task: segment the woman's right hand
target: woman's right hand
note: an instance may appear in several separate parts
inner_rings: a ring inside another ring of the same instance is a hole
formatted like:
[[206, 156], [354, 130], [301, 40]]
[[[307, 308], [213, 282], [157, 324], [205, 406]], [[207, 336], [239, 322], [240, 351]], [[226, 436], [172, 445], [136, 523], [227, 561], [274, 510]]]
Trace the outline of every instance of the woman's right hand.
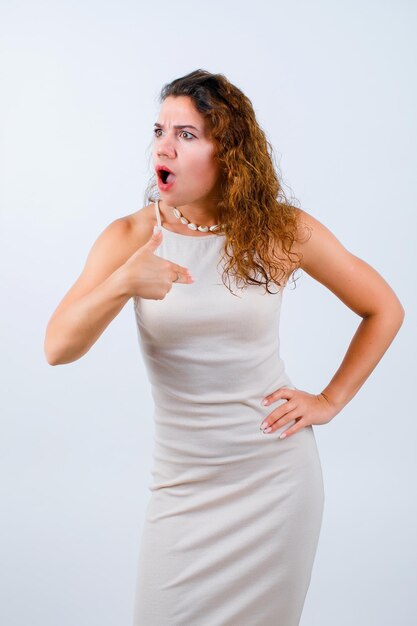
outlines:
[[[178, 264], [157, 256], [155, 252], [162, 242], [162, 231], [154, 233], [146, 244], [141, 247], [133, 254], [129, 258], [122, 267], [128, 285], [128, 289], [131, 296], [138, 296], [147, 299], [152, 299], [159, 300], [164, 299], [168, 292], [171, 290], [173, 282], [179, 283], [190, 284], [195, 282], [188, 269]], [[178, 280], [176, 280], [178, 271], [179, 276]]]

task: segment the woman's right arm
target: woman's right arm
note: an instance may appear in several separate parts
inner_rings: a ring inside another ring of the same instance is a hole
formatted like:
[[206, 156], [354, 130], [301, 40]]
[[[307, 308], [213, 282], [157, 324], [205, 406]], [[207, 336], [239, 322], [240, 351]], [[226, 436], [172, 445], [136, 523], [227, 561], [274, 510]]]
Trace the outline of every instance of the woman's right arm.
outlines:
[[101, 233], [89, 253], [82, 273], [55, 310], [47, 325], [44, 342], [44, 351], [48, 364], [55, 365], [70, 363], [82, 357], [92, 346], [132, 296], [139, 295], [145, 298], [162, 299], [170, 290], [177, 271], [181, 274], [179, 282], [192, 283], [185, 268], [153, 254], [160, 244], [162, 235], [149, 237], [149, 228], [142, 228], [139, 235], [128, 216], [115, 220]]

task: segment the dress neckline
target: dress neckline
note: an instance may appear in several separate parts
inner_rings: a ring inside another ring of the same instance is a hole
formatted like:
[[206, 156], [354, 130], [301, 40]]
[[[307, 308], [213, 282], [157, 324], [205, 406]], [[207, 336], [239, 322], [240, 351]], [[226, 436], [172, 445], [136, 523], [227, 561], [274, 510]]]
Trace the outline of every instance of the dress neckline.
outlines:
[[155, 200], [155, 211], [158, 225], [165, 231], [173, 235], [187, 239], [204, 240], [202, 239], [220, 238], [225, 237], [225, 234], [215, 234], [195, 236], [191, 235], [186, 235], [182, 233], [178, 233], [169, 229], [162, 225], [161, 220], [159, 209], [159, 200]]

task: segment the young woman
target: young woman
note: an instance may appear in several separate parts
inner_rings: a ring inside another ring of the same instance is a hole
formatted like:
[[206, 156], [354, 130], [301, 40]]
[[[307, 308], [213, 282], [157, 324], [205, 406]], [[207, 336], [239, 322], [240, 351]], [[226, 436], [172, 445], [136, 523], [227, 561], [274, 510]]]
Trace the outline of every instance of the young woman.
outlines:
[[[158, 190], [152, 178], [147, 197], [150, 202], [136, 213], [117, 219], [104, 230], [93, 246], [81, 275], [59, 305], [48, 324], [44, 349], [49, 364], [70, 363], [86, 353], [129, 299], [133, 299], [139, 342], [153, 392], [155, 429], [153, 482], [143, 530], [136, 591], [135, 626], [298, 626], [309, 584], [321, 526], [324, 498], [321, 466], [312, 426], [328, 424], [356, 394], [388, 348], [402, 324], [405, 311], [392, 289], [372, 267], [348, 251], [322, 223], [287, 201], [272, 163], [270, 145], [258, 124], [250, 100], [222, 75], [197, 70], [163, 87], [161, 105], [154, 131], [153, 161]], [[302, 269], [329, 289], [362, 318], [341, 365], [328, 385], [318, 394], [296, 388], [288, 376], [279, 353], [278, 323], [283, 289], [296, 269]]]

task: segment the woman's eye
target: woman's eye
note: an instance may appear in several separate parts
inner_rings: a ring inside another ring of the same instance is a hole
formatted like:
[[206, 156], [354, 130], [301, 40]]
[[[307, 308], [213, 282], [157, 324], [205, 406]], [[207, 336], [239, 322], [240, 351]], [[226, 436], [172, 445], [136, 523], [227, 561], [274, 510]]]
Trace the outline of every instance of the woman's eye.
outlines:
[[[190, 139], [194, 137], [190, 132], [183, 130], [182, 129], [181, 133], [184, 133], [190, 136], [185, 139]], [[156, 136], [157, 137], [161, 136], [157, 134], [158, 132], [162, 130], [163, 129], [157, 128], [154, 129], [154, 133]]]
[[182, 132], [189, 135], [190, 137], [194, 137], [193, 136], [190, 132], [183, 130], [184, 131], [180, 131]]

